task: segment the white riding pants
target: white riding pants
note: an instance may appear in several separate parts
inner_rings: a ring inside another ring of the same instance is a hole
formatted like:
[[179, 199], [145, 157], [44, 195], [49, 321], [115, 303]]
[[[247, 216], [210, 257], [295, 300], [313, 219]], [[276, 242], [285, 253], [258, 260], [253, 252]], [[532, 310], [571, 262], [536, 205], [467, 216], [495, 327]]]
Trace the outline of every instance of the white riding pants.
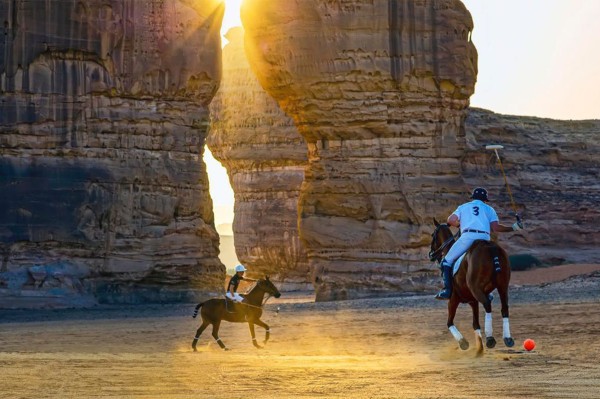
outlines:
[[470, 248], [474, 241], [478, 240], [482, 240], [489, 241], [490, 237], [488, 234], [482, 233], [464, 232], [466, 233], [462, 233], [458, 240], [454, 243], [445, 256], [443, 260], [447, 262], [449, 266], [452, 266], [456, 260]]
[[238, 302], [242, 302], [244, 298], [237, 293], [234, 293], [233, 295], [229, 292], [227, 292], [226, 295], [228, 298], [233, 300], [234, 301]]

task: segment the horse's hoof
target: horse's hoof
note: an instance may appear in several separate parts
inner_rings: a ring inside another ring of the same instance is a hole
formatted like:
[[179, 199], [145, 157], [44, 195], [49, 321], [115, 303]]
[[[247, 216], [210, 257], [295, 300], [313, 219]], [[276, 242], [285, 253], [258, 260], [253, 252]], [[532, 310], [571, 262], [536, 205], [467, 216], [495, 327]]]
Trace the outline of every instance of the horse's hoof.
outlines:
[[467, 340], [464, 338], [462, 338], [459, 342], [460, 349], [463, 350], [467, 350], [469, 348], [469, 344]]
[[505, 346], [509, 347], [513, 347], [514, 345], [514, 339], [511, 337], [507, 337], [509, 338], [504, 338], [504, 340]]
[[193, 351], [196, 352], [197, 352], [197, 351], [196, 347], [193, 347]]
[[494, 348], [496, 345], [496, 341], [494, 337], [487, 337], [486, 340], [486, 347], [492, 349], [490, 348]]
[[222, 349], [225, 351], [229, 351], [230, 349], [226, 347]]

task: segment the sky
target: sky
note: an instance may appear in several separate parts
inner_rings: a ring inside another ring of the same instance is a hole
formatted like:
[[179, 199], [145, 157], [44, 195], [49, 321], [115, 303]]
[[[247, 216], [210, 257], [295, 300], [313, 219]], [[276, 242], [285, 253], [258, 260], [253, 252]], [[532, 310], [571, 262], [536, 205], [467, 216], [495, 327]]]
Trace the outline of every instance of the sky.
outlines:
[[[479, 53], [478, 79], [474, 94], [471, 99], [471, 106], [488, 109], [503, 114], [536, 116], [557, 119], [600, 119], [600, 0], [462, 0], [473, 16], [475, 27], [471, 37]], [[206, 156], [210, 181], [211, 195], [216, 206], [233, 207], [233, 195], [225, 170], [212, 156]], [[231, 27], [240, 26], [239, 11], [242, 0], [226, 0], [226, 8], [221, 33], [225, 34]], [[220, 220], [221, 216], [215, 212], [216, 224], [232, 222]], [[227, 212], [226, 218], [232, 217], [233, 212]]]
[[471, 106], [485, 108], [503, 114], [537, 116], [558, 119], [600, 119], [600, 0], [462, 0], [473, 16], [475, 26], [472, 39], [479, 53], [478, 80], [475, 93], [471, 100]]

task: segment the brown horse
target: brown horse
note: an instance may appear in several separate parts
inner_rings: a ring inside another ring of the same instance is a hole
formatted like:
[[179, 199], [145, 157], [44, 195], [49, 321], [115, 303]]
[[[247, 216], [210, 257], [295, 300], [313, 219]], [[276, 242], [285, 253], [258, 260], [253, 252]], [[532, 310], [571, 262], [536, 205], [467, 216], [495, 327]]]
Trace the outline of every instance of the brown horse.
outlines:
[[263, 299], [265, 294], [279, 298], [281, 294], [272, 282], [267, 277], [257, 281], [253, 288], [246, 294], [243, 302], [237, 303], [228, 299], [211, 299], [197, 305], [194, 312], [193, 317], [196, 318], [199, 309], [202, 308], [201, 312], [202, 324], [198, 329], [192, 343], [193, 350], [197, 351], [196, 346], [199, 338], [202, 333], [208, 326], [212, 324], [212, 336], [223, 350], [229, 350], [221, 340], [218, 335], [219, 328], [222, 320], [239, 323], [248, 322], [254, 346], [258, 348], [263, 348], [256, 342], [254, 326], [255, 324], [264, 328], [266, 332], [264, 344], [266, 344], [270, 336], [270, 330], [268, 325], [260, 320], [263, 310]]
[[[486, 313], [485, 322], [486, 346], [492, 349], [496, 344], [492, 329], [492, 311], [490, 293], [497, 288], [501, 303], [501, 311], [503, 319], [503, 332], [504, 342], [507, 347], [514, 347], [514, 341], [510, 334], [509, 320], [508, 289], [510, 278], [510, 267], [508, 257], [505, 250], [492, 241], [479, 240], [474, 242], [461, 262], [460, 268], [453, 278], [453, 292], [448, 304], [448, 316], [447, 325], [450, 332], [459, 343], [461, 349], [466, 350], [470, 345], [454, 325], [454, 319], [458, 305], [462, 303], [467, 303], [471, 306], [473, 314], [473, 328], [475, 332], [479, 354], [483, 352], [483, 343], [479, 321], [479, 303], [483, 304]], [[447, 224], [440, 224], [434, 219], [435, 230], [432, 236], [430, 260], [440, 262], [455, 241], [455, 237]]]

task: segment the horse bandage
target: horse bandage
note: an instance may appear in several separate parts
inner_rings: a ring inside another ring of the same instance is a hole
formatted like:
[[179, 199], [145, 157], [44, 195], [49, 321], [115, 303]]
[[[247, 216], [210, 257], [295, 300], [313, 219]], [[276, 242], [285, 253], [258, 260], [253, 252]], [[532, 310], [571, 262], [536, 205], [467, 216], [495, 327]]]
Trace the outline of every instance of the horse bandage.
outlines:
[[485, 333], [486, 337], [491, 337], [493, 336], [492, 317], [492, 313], [486, 313], [485, 316]]
[[506, 317], [504, 318], [503, 319], [503, 337], [506, 338], [511, 338], [510, 328], [509, 323], [509, 319], [510, 318]]
[[456, 327], [457, 326], [451, 325], [453, 326], [449, 327], [449, 330], [456, 340], [459, 341], [464, 338], [463, 337], [461, 333], [460, 333]]

